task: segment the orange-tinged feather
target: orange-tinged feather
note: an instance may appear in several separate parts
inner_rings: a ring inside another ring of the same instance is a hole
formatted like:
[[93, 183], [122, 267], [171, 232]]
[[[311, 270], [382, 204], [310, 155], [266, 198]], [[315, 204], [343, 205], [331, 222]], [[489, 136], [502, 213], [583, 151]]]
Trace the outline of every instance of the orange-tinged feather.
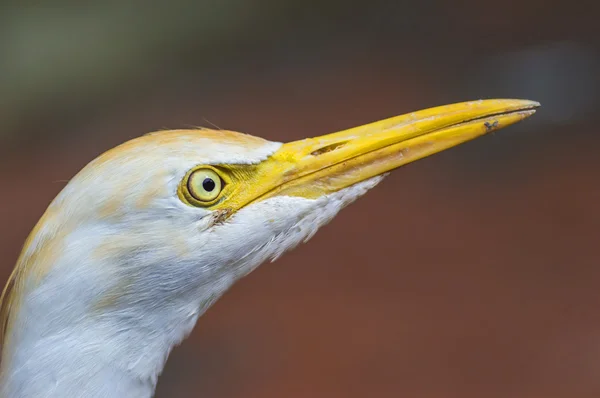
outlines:
[[[18, 310], [22, 300], [27, 280], [36, 283], [43, 278], [50, 269], [57, 257], [67, 231], [61, 230], [52, 236], [44, 235], [39, 237], [42, 226], [52, 223], [57, 214], [52, 205], [40, 219], [27, 239], [16, 265], [7, 282], [0, 298], [0, 335], [2, 358], [4, 363], [5, 353], [9, 343], [11, 325], [14, 320], [14, 315]], [[32, 247], [37, 237], [38, 241], [36, 247]]]
[[[0, 352], [3, 364], [5, 358], [11, 332], [11, 326], [22, 302], [26, 288], [36, 284], [48, 273], [60, 253], [64, 239], [71, 231], [69, 225], [62, 225], [59, 221], [63, 209], [60, 207], [63, 201], [55, 201], [49, 207], [34, 228], [27, 239], [16, 265], [7, 282], [0, 297]], [[158, 147], [171, 149], [180, 157], [198, 157], [193, 145], [186, 145], [197, 140], [241, 147], [251, 150], [263, 147], [270, 142], [259, 137], [227, 130], [200, 129], [168, 130], [150, 133], [133, 139], [103, 153], [82, 170], [76, 177], [85, 178], [107, 172], [104, 166], [139, 153], [148, 157], [149, 149]], [[138, 183], [136, 175], [123, 174], [114, 180], [112, 188], [115, 195], [106, 199], [95, 215], [102, 220], [120, 216], [126, 210], [123, 206], [123, 198], [118, 194], [122, 187]], [[163, 185], [148, 185], [136, 201], [137, 208], [143, 208], [149, 205], [154, 198], [166, 189]], [[97, 249], [107, 249], [105, 244]]]

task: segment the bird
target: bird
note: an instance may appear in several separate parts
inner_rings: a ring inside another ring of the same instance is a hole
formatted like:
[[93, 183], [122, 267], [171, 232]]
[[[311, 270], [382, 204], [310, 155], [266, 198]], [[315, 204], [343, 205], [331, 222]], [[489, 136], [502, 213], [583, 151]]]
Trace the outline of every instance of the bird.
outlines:
[[536, 101], [509, 99], [488, 99], [450, 104], [417, 111], [323, 136], [282, 143], [232, 131], [202, 128], [160, 131], [142, 135], [101, 154], [75, 175], [50, 204], [29, 235], [1, 296], [0, 315], [0, 396], [9, 398], [80, 397], [97, 398], [112, 397], [151, 398], [171, 350], [189, 335], [202, 314], [236, 282], [263, 263], [278, 259], [283, 253], [310, 239], [318, 229], [332, 220], [338, 212], [377, 185], [391, 170], [520, 121], [534, 114], [540, 105]]

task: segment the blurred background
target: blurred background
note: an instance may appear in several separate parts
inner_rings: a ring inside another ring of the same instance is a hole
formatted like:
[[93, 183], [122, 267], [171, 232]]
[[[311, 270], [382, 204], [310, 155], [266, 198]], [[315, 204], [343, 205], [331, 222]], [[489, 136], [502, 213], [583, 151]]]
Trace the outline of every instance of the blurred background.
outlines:
[[599, 8], [594, 1], [488, 0], [441, 1], [281, 1], [267, 0], [194, 1], [174, 0], [167, 2], [122, 1], [18, 3], [0, 5], [0, 229], [0, 278], [5, 281], [31, 228], [66, 182], [93, 157], [128, 139], [158, 129], [216, 125], [282, 142], [330, 132], [423, 108], [472, 99], [500, 97], [538, 99], [544, 106], [531, 120], [400, 169], [320, 231], [310, 243], [261, 268], [240, 282], [201, 318], [191, 338], [173, 352], [158, 386], [157, 397], [413, 397], [417, 398], [534, 397], [600, 397], [600, 206], [600, 51]]

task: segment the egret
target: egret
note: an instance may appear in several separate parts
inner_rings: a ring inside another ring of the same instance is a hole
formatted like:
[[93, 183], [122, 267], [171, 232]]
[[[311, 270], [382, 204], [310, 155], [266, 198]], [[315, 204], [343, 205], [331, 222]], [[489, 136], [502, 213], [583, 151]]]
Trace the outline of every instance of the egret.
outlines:
[[9, 398], [78, 397], [97, 398], [106, 397], [151, 398], [170, 351], [191, 332], [199, 317], [235, 282], [265, 261], [276, 259], [286, 251], [307, 240], [343, 208], [378, 184], [390, 170], [523, 120], [534, 113], [539, 104], [533, 101], [504, 99], [466, 102], [423, 110], [331, 134], [283, 144], [232, 131], [204, 129], [159, 131], [135, 138], [100, 155], [81, 170], [54, 199], [28, 237], [2, 295], [0, 311], [0, 339], [1, 343], [0, 396]]

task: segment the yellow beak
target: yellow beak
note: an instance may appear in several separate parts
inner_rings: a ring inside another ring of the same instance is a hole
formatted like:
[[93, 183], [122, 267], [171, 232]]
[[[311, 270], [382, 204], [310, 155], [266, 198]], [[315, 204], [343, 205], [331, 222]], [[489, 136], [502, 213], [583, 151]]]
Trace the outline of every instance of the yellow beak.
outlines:
[[268, 159], [249, 170], [232, 170], [233, 186], [226, 195], [226, 199], [215, 207], [235, 211], [248, 204], [277, 195], [296, 196], [313, 199], [342, 189], [375, 176], [383, 174], [401, 166], [518, 122], [532, 115], [540, 103], [524, 100], [482, 100], [448, 105], [415, 112], [335, 133], [285, 144]]

